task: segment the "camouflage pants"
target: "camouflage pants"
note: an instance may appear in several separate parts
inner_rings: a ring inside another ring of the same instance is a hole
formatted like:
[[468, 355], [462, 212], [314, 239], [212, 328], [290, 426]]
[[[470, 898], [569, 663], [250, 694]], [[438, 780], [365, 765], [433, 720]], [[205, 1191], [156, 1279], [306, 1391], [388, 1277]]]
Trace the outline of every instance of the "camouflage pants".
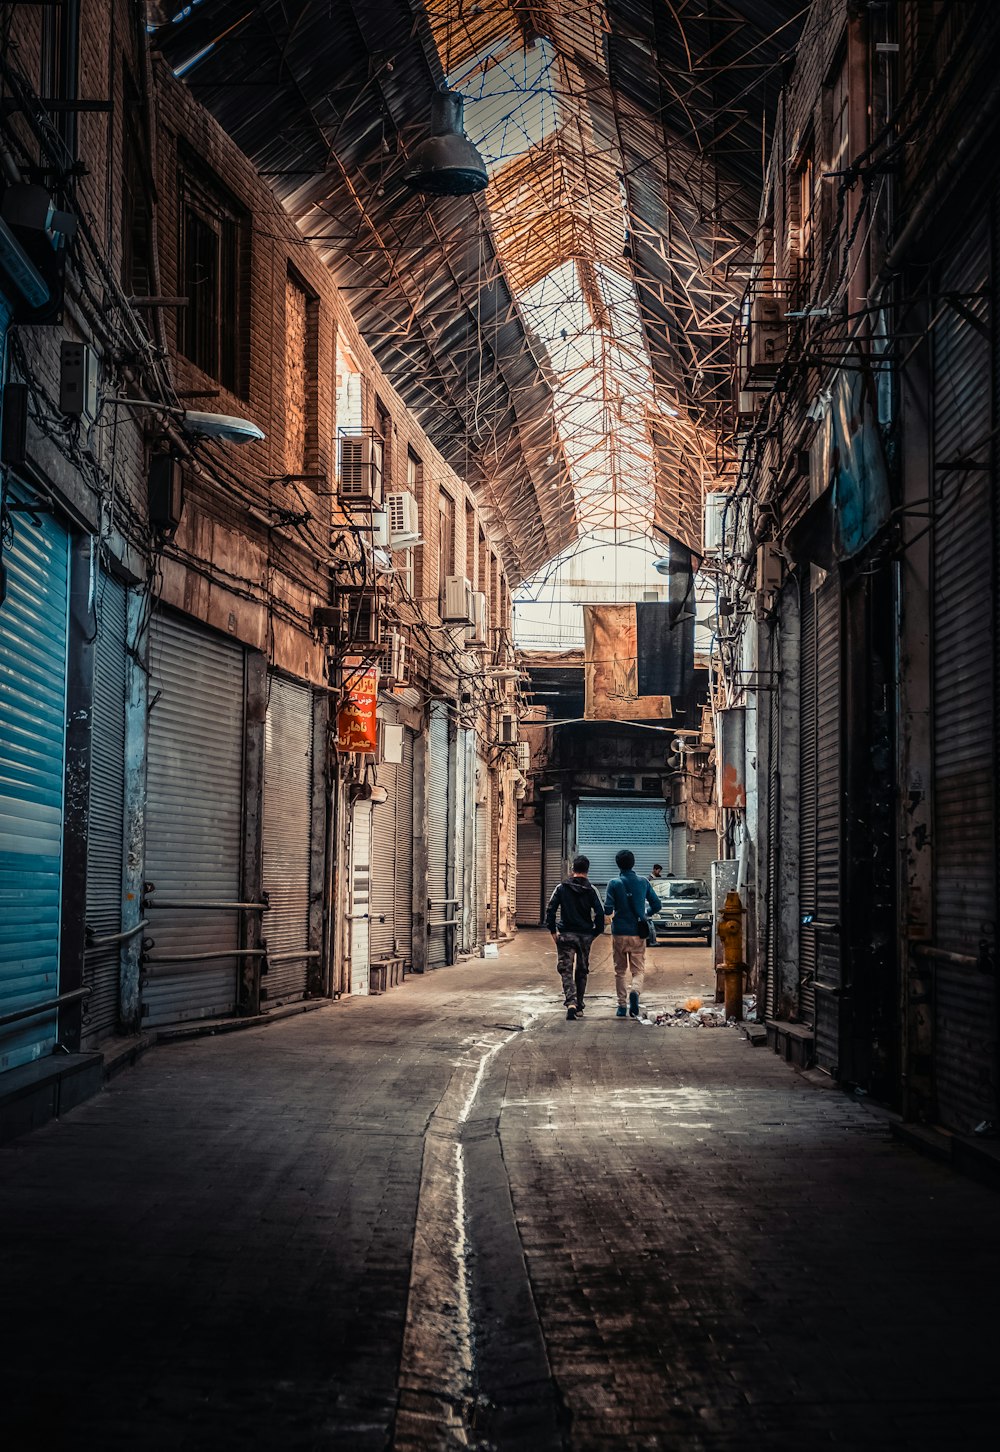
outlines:
[[570, 933], [559, 933], [557, 937], [557, 966], [562, 982], [566, 1007], [574, 1005], [578, 1008], [583, 1008], [589, 969], [589, 957], [593, 938], [590, 934]]

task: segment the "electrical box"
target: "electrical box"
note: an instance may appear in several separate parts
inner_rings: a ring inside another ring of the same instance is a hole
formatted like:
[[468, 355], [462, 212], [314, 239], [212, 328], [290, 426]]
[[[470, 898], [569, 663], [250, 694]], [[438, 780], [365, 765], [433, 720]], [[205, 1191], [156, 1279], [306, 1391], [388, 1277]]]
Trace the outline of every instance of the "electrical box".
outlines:
[[26, 383], [8, 382], [3, 386], [2, 405], [0, 412], [0, 463], [13, 467], [23, 466], [27, 458], [27, 437], [29, 389]]
[[448, 576], [445, 580], [442, 620], [448, 623], [467, 625], [474, 625], [472, 590], [470, 582], [464, 577]]
[[518, 723], [516, 713], [510, 710], [504, 710], [500, 712], [499, 727], [499, 745], [516, 745], [518, 741]]
[[162, 534], [173, 534], [179, 526], [184, 506], [184, 479], [182, 461], [167, 453], [152, 454], [149, 467], [148, 491], [149, 522], [152, 528]]
[[63, 340], [60, 349], [60, 380], [59, 405], [61, 412], [68, 416], [78, 418], [86, 425], [92, 424], [96, 419], [98, 411], [98, 359], [95, 350], [87, 344], [70, 340]]
[[377, 722], [378, 744], [377, 761], [386, 764], [402, 764], [403, 754], [403, 726], [380, 719]]
[[782, 581], [782, 560], [771, 543], [765, 542], [758, 547], [757, 554], [757, 592], [773, 592], [780, 588]]

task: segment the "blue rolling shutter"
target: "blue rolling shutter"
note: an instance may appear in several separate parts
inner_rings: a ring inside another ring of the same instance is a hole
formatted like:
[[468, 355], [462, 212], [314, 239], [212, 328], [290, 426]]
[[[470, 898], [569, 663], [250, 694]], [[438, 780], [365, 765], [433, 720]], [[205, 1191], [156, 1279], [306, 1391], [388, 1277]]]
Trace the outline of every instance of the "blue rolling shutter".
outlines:
[[[24, 511], [16, 513], [14, 541], [3, 556], [7, 572], [7, 597], [0, 610], [0, 1013], [14, 1013], [53, 998], [58, 994], [63, 820], [69, 572], [69, 535], [48, 514], [36, 526]], [[56, 1014], [49, 1013], [0, 1029], [0, 1070], [27, 1063], [49, 1052], [56, 1041]]]
[[577, 851], [590, 858], [590, 879], [602, 896], [609, 881], [619, 873], [614, 858], [621, 848], [630, 848], [636, 857], [635, 870], [641, 876], [648, 877], [654, 862], [659, 862], [667, 873], [671, 871], [669, 808], [663, 800], [627, 798], [580, 798], [577, 809]]

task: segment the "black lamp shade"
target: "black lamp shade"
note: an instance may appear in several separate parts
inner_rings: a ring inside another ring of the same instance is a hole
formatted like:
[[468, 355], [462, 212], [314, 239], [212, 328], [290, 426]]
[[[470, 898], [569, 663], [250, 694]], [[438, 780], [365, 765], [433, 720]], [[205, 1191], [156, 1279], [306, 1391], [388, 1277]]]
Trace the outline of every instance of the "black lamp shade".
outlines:
[[447, 90], [436, 92], [432, 105], [431, 136], [417, 146], [410, 157], [404, 175], [404, 181], [416, 191], [436, 195], [466, 195], [483, 190], [489, 182], [485, 164], [475, 146], [465, 136], [463, 128], [464, 100], [460, 94]]

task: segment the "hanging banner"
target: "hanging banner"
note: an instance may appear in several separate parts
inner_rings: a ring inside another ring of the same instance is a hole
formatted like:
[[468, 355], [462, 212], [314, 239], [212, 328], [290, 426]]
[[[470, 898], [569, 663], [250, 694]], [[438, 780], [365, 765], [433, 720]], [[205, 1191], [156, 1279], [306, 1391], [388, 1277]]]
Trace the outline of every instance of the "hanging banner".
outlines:
[[719, 709], [716, 720], [717, 764], [717, 778], [720, 806], [725, 809], [745, 809], [746, 802], [745, 707]]
[[376, 668], [369, 668], [348, 689], [345, 701], [338, 714], [337, 723], [337, 751], [342, 752], [373, 754], [377, 748], [377, 717], [378, 673]]
[[673, 715], [672, 699], [686, 697], [691, 687], [693, 668], [693, 610], [680, 618], [671, 603], [642, 603], [618, 605], [587, 605], [583, 606], [585, 639], [585, 717], [594, 720], [667, 720]]

